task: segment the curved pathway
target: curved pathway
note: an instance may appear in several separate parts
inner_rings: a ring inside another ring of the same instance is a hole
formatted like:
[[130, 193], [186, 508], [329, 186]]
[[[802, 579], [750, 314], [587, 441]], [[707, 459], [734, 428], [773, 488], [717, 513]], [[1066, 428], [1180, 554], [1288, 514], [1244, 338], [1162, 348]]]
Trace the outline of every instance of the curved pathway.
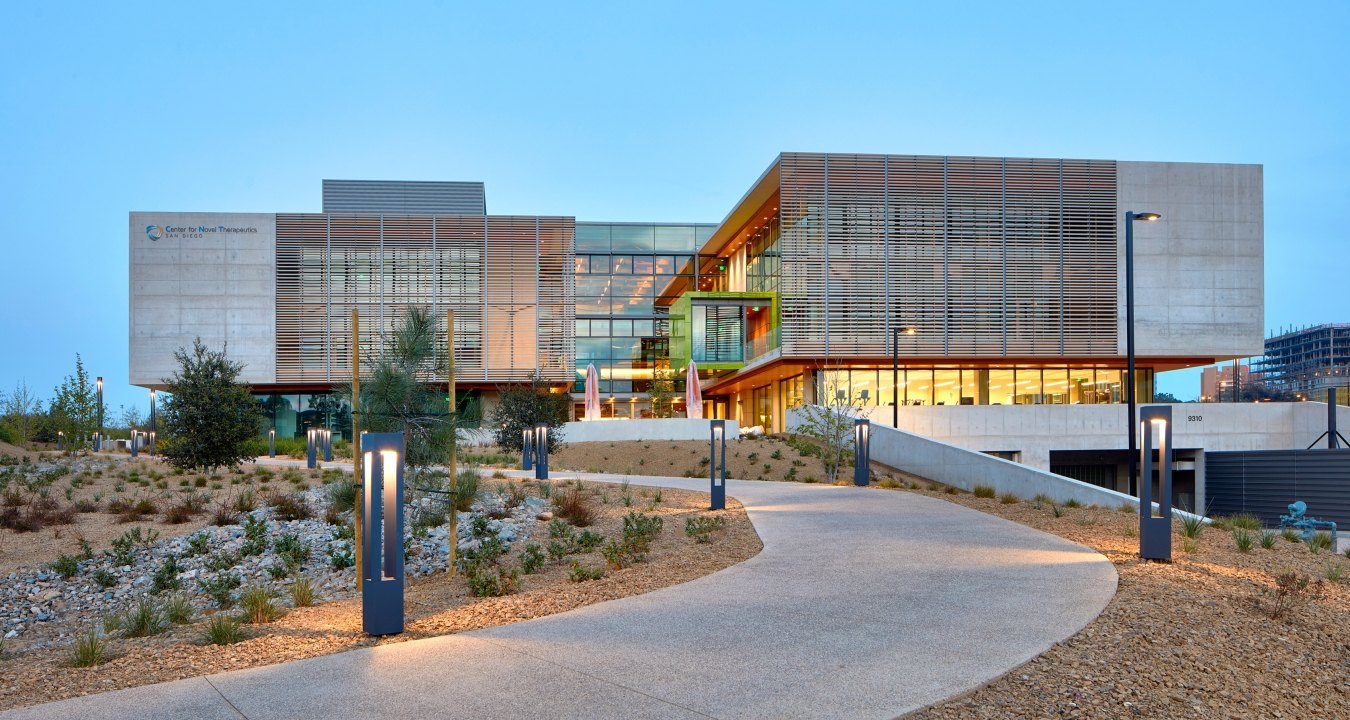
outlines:
[[[78, 698], [0, 714], [1, 718], [209, 718], [382, 717], [634, 718], [891, 717], [983, 685], [1075, 633], [1100, 613], [1115, 592], [1116, 574], [1109, 561], [1095, 552], [1050, 535], [959, 506], [910, 493], [789, 483], [729, 481], [728, 491], [743, 503], [764, 543], [763, 552], [746, 562], [682, 585], [498, 628], [346, 652], [312, 659]], [[634, 483], [707, 491], [707, 479], [628, 478]], [[591, 479], [620, 480], [617, 476], [581, 475]]]

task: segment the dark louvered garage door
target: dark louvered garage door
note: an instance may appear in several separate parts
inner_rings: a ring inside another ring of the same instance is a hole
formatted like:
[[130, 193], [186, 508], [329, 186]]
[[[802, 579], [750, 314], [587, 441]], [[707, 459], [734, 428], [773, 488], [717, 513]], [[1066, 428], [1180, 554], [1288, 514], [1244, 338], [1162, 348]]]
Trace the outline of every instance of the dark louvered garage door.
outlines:
[[1210, 514], [1254, 513], [1269, 525], [1277, 525], [1280, 515], [1287, 513], [1287, 505], [1299, 499], [1307, 503], [1309, 516], [1335, 521], [1340, 528], [1350, 530], [1350, 449], [1296, 450], [1221, 452], [1205, 452], [1205, 485]]

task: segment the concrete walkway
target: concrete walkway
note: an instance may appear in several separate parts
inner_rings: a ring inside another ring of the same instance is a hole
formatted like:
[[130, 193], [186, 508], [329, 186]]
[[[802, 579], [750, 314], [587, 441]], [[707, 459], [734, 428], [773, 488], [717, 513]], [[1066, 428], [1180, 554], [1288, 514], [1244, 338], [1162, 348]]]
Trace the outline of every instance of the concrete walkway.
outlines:
[[[1074, 634], [1098, 614], [1114, 594], [1117, 578], [1111, 563], [1097, 553], [1035, 530], [938, 500], [903, 492], [785, 483], [730, 481], [729, 493], [743, 502], [765, 545], [762, 553], [744, 563], [683, 585], [513, 625], [91, 696], [0, 714], [0, 718], [424, 718], [636, 718], [892, 717], [980, 686]], [[631, 482], [707, 491], [707, 480], [631, 478]]]

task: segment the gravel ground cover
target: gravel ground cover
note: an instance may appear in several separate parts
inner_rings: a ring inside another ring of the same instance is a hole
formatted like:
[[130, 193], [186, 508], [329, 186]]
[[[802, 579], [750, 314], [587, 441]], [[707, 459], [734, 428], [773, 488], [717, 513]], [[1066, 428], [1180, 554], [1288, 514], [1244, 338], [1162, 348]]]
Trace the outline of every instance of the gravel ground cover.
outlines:
[[[361, 633], [360, 604], [351, 567], [332, 559], [350, 550], [349, 512], [334, 518], [328, 509], [336, 482], [294, 493], [308, 518], [264, 504], [241, 515], [238, 523], [147, 541], [149, 530], [139, 525], [142, 541], [114, 560], [106, 550], [76, 561], [69, 579], [47, 564], [15, 567], [0, 595], [0, 622], [16, 623], [0, 666], [0, 710], [79, 695], [308, 657], [355, 648], [505, 624], [685, 582], [752, 557], [762, 546], [741, 507], [729, 499], [727, 512], [708, 514], [706, 494], [592, 483], [519, 481], [484, 477], [471, 511], [461, 514], [457, 544], [462, 565], [455, 577], [445, 573], [448, 533], [443, 525], [424, 526], [410, 519], [405, 545], [410, 579], [406, 599], [407, 633], [375, 640]], [[256, 618], [238, 627], [242, 639], [226, 645], [206, 644], [205, 637], [213, 623], [238, 617], [249, 589], [260, 589], [280, 617], [268, 623]], [[91, 667], [72, 667], [77, 643], [91, 633], [100, 638], [107, 658]], [[135, 612], [146, 599], [156, 608], [158, 628], [147, 637], [133, 637]], [[223, 591], [229, 602], [224, 607], [204, 589], [226, 575], [239, 578], [239, 587]], [[626, 529], [637, 517], [649, 531], [641, 547], [629, 545]], [[175, 597], [187, 601], [181, 624], [167, 621], [167, 609]], [[303, 606], [291, 591], [302, 581], [312, 590], [311, 606]], [[419, 498], [405, 508], [412, 519], [434, 510]], [[686, 521], [706, 518], [707, 533], [686, 534]], [[161, 570], [170, 556], [175, 559], [172, 574]], [[107, 588], [91, 580], [102, 571]], [[180, 586], [155, 590], [156, 583]], [[251, 541], [257, 553], [243, 551]]]

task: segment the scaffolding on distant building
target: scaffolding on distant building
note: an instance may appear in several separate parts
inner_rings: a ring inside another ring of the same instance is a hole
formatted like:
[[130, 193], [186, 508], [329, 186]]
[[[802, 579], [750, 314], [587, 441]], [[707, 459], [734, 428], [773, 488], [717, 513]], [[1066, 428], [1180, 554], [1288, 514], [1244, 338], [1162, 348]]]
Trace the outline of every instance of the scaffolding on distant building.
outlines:
[[1265, 355], [1253, 362], [1253, 371], [1263, 373], [1266, 383], [1303, 399], [1325, 400], [1327, 388], [1337, 388], [1338, 402], [1342, 404], [1350, 403], [1350, 323], [1335, 323], [1318, 325], [1288, 332], [1267, 339], [1264, 344]]

